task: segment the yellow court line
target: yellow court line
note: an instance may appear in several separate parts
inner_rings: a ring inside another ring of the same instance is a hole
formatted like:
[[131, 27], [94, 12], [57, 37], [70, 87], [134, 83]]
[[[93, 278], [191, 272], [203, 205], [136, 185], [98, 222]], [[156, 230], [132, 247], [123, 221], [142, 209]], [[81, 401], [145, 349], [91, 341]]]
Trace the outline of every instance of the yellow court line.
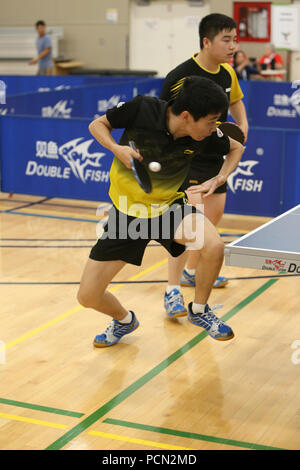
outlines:
[[35, 424], [52, 428], [65, 430], [69, 427], [66, 425], [50, 422], [42, 420], [39, 420], [31, 418], [27, 418], [15, 415], [10, 414], [0, 413], [0, 418], [11, 420], [24, 422], [32, 424]]
[[97, 436], [114, 440], [124, 441], [141, 445], [154, 447], [163, 449], [174, 450], [196, 450], [194, 449], [184, 447], [161, 443], [145, 440], [134, 438], [127, 437], [113, 434], [96, 431], [89, 431], [88, 434], [90, 435]]
[[[65, 313], [60, 315], [52, 320], [32, 330], [18, 338], [10, 342], [5, 345], [5, 349], [8, 349], [30, 338], [39, 333], [76, 313], [80, 310], [84, 308], [80, 304]], [[135, 280], [152, 271], [161, 266], [167, 262], [167, 258], [129, 278], [129, 282]], [[120, 283], [109, 289], [108, 288], [109, 292], [113, 292], [124, 286], [125, 284]]]
[[[109, 439], [122, 441], [141, 445], [154, 447], [163, 449], [174, 450], [194, 450], [194, 449], [167, 444], [161, 443], [135, 438], [126, 437], [118, 435], [100, 432], [91, 430], [87, 433], [90, 435], [107, 438]], [[38, 425], [55, 429], [60, 429], [64, 430], [69, 429], [67, 425], [40, 420], [9, 414], [4, 413], [0, 413], [0, 419], [3, 418], [4, 419]]]
[[130, 281], [136, 280], [148, 273], [162, 266], [167, 263], [168, 259], [166, 258], [161, 261], [150, 267], [131, 277], [129, 280]]
[[231, 233], [246, 234], [250, 232], [247, 230], [232, 229], [228, 228], [217, 228], [218, 232], [223, 233]]
[[8, 349], [30, 338], [40, 332], [72, 315], [83, 308], [81, 305], [78, 306], [70, 310], [64, 314], [60, 315], [52, 320], [31, 331], [12, 341], [6, 344], [6, 349]]

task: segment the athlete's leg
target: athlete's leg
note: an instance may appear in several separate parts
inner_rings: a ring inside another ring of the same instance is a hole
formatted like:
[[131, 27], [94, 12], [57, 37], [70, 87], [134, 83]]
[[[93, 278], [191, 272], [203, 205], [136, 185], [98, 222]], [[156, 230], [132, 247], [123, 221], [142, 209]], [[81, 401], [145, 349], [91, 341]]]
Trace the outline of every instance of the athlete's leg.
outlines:
[[[217, 225], [223, 215], [226, 199], [226, 193], [215, 193], [206, 198], [202, 199], [202, 203], [204, 204], [204, 214], [210, 221], [215, 226]], [[199, 257], [199, 253], [196, 251], [189, 251], [187, 258], [186, 267], [190, 270], [195, 270], [197, 266]], [[178, 274], [180, 279], [182, 274], [183, 266], [181, 272]], [[177, 266], [180, 268], [179, 263]]]
[[[203, 215], [198, 213], [186, 216], [176, 231], [174, 240], [178, 243], [187, 245], [189, 249], [197, 251], [198, 255], [198, 260], [195, 277], [196, 281], [195, 298], [195, 302], [201, 304], [206, 304], [208, 300], [212, 288], [222, 266], [224, 255], [224, 245], [214, 225]], [[189, 240], [190, 226], [195, 227], [195, 223], [198, 225], [197, 232], [194, 241]], [[199, 223], [201, 225], [202, 235], [199, 234]], [[192, 225], [190, 222], [192, 219]]]
[[[187, 244], [187, 238], [190, 239], [189, 233], [191, 233], [190, 226], [190, 221], [200, 216], [202, 218], [203, 230], [203, 245], [201, 245], [201, 237], [196, 236], [194, 241], [187, 246], [192, 249], [199, 251], [200, 255], [196, 269], [195, 278], [195, 295], [194, 302], [191, 302], [188, 307], [188, 320], [195, 325], [204, 329], [212, 337], [217, 340], [228, 340], [232, 338], [234, 334], [231, 328], [213, 313], [215, 308], [209, 308], [208, 301], [214, 282], [218, 275], [222, 265], [224, 256], [224, 245], [220, 237], [213, 224], [206, 218], [198, 213], [192, 214], [185, 217], [175, 234], [175, 241]], [[178, 231], [181, 227], [183, 230], [183, 236]]]
[[89, 258], [86, 264], [82, 277], [77, 297], [80, 304], [87, 308], [91, 308], [110, 316], [119, 321], [126, 317], [129, 311], [123, 307], [115, 296], [106, 290], [109, 283], [120, 270], [124, 267], [126, 263], [120, 260], [110, 261], [96, 261]]

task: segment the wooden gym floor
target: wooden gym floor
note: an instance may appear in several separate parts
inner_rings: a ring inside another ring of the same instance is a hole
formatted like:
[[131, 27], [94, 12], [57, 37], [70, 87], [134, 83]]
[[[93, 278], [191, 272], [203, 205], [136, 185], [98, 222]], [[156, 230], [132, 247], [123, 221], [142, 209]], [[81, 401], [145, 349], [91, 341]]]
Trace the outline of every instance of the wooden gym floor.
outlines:
[[[224, 304], [220, 316], [232, 326], [236, 338], [227, 342], [216, 342], [185, 319], [171, 320], [166, 317], [163, 307], [163, 296], [167, 278], [167, 254], [163, 248], [153, 242], [147, 247], [142, 267], [126, 266], [109, 287], [126, 307], [135, 310], [141, 326], [115, 346], [105, 349], [95, 349], [92, 344], [95, 334], [102, 332], [109, 322], [108, 317], [77, 305], [76, 293], [83, 268], [95, 239], [99, 221], [96, 211], [98, 203], [17, 195], [2, 194], [0, 198], [0, 243], [1, 293], [0, 340], [4, 346], [0, 352], [0, 449], [98, 449], [122, 450], [237, 449], [300, 449], [300, 362], [296, 347], [300, 342], [299, 282], [298, 276], [276, 276], [272, 273], [224, 266], [221, 273], [232, 279], [226, 288], [213, 290], [209, 304]], [[224, 215], [219, 228], [225, 243], [265, 222], [262, 218]], [[193, 288], [182, 288], [186, 302], [193, 300]], [[99, 204], [104, 211], [107, 204]]]

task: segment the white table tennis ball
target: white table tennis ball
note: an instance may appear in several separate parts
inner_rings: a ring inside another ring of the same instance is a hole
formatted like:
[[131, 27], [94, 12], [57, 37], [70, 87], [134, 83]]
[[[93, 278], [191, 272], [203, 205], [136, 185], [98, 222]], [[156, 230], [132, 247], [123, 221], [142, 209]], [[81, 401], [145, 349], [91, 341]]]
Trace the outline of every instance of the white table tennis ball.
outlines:
[[149, 169], [154, 172], [159, 172], [161, 169], [161, 164], [158, 162], [157, 162], [154, 161], [149, 163]]

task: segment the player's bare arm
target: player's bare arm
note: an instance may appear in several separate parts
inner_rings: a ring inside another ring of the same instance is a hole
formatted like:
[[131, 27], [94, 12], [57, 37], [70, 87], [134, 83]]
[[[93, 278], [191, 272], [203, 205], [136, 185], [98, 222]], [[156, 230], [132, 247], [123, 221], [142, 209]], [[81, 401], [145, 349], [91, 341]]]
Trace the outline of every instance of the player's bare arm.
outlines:
[[248, 130], [249, 126], [248, 125], [248, 121], [245, 106], [242, 100], [240, 100], [230, 105], [229, 108], [231, 114], [236, 123], [240, 126], [245, 136], [245, 139], [244, 144], [247, 140]]
[[210, 179], [199, 185], [193, 185], [187, 189], [187, 193], [192, 199], [192, 196], [198, 193], [201, 193], [203, 198], [207, 197], [212, 194], [220, 186], [225, 183], [227, 179], [237, 166], [243, 154], [244, 150], [244, 146], [235, 140], [230, 138], [230, 150], [226, 157], [218, 175]]
[[142, 157], [139, 152], [134, 151], [131, 147], [117, 144], [111, 133], [113, 129], [105, 114], [90, 123], [89, 127], [89, 131], [98, 142], [103, 146], [111, 151], [127, 168], [131, 169], [130, 161], [131, 157], [135, 158], [138, 160], [142, 160]]

